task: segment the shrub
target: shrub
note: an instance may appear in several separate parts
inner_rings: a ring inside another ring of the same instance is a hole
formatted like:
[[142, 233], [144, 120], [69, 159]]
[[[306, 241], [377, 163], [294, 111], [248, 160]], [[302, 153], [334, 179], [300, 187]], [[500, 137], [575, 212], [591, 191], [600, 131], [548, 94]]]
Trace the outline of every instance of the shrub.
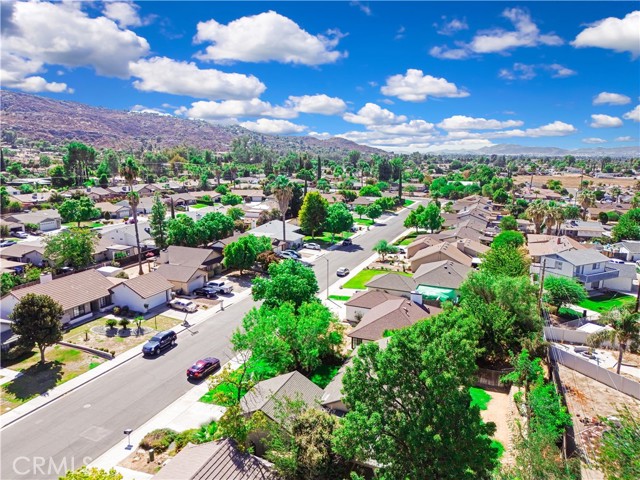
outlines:
[[130, 324], [130, 320], [127, 318], [122, 318], [118, 323], [123, 329], [127, 329], [128, 325]]
[[147, 434], [142, 440], [139, 445], [141, 449], [147, 450], [154, 449], [155, 453], [165, 452], [177, 436], [177, 432], [167, 428], [161, 428], [153, 431]]
[[[111, 329], [115, 328], [118, 323], [117, 319], [109, 318], [107, 320], [106, 318], [105, 325], [110, 329]], [[115, 308], [119, 308], [118, 307], [114, 307], [114, 309], [115, 311]]]
[[113, 314], [116, 315], [120, 315], [122, 310], [121, 307], [117, 306], [116, 305], [113, 309]]

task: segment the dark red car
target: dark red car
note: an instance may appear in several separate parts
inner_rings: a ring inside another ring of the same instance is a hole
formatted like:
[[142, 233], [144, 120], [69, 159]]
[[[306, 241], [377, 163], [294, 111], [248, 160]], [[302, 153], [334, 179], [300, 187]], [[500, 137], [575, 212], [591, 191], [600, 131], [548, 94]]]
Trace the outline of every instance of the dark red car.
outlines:
[[187, 379], [201, 379], [205, 377], [219, 368], [220, 368], [220, 360], [214, 357], [209, 357], [196, 361], [187, 371]]

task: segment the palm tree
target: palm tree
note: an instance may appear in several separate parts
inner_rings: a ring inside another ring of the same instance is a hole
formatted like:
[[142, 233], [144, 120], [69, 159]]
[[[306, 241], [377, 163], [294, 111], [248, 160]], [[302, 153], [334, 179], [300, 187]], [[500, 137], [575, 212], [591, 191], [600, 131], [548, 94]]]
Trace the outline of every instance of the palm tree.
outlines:
[[588, 337], [588, 344], [597, 347], [606, 342], [613, 344], [617, 342], [619, 351], [616, 373], [620, 374], [620, 371], [624, 352], [629, 344], [640, 342], [640, 313], [634, 309], [633, 305], [615, 308], [604, 314], [601, 319], [608, 324], [611, 328], [593, 334]]
[[588, 208], [594, 206], [596, 202], [596, 198], [594, 193], [589, 190], [583, 190], [578, 193], [577, 199], [580, 205], [583, 210], [583, 220], [586, 220], [588, 213]]
[[544, 222], [547, 229], [547, 234], [551, 235], [553, 226], [557, 227], [556, 228], [556, 233], [557, 233], [564, 219], [563, 209], [558, 205], [550, 203], [546, 207], [546, 214]]
[[540, 233], [542, 225], [547, 215], [547, 209], [546, 204], [539, 200], [535, 200], [528, 206], [525, 212], [526, 216], [534, 223], [536, 233]]
[[142, 258], [140, 246], [137, 216], [137, 208], [139, 201], [139, 197], [137, 193], [133, 191], [133, 185], [140, 173], [140, 166], [132, 156], [128, 156], [124, 162], [120, 166], [119, 173], [126, 181], [129, 187], [128, 199], [133, 213], [134, 227], [136, 239], [136, 244], [138, 253], [139, 275], [143, 275], [142, 262]]
[[286, 230], [285, 226], [286, 212], [288, 211], [290, 202], [293, 196], [293, 191], [292, 186], [288, 178], [284, 176], [278, 176], [272, 185], [272, 189], [278, 203], [282, 218], [283, 230], [283, 242], [286, 242]]

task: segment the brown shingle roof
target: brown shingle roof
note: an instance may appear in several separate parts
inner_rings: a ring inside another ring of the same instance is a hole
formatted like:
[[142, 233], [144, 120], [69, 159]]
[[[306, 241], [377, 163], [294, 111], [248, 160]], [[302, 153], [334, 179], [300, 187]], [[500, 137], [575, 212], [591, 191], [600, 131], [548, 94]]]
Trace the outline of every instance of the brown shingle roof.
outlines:
[[[169, 246], [167, 252], [168, 254], [169, 264], [173, 265], [195, 267], [199, 267], [209, 260], [220, 257], [219, 253], [209, 249], [178, 246]], [[212, 259], [208, 259], [211, 255]]]
[[379, 305], [366, 313], [358, 324], [348, 335], [349, 337], [373, 341], [377, 340], [382, 338], [385, 331], [390, 330], [395, 330], [410, 326], [423, 319], [442, 311], [436, 307], [423, 307], [403, 298], [396, 300], [389, 300]]
[[375, 277], [366, 284], [367, 288], [373, 288], [385, 290], [394, 290], [398, 291], [411, 292], [415, 287], [413, 279], [407, 276], [395, 273], [389, 273], [385, 274], [382, 274]]
[[166, 278], [156, 271], [124, 281], [124, 285], [129, 288], [139, 296], [144, 299], [149, 298], [160, 293], [173, 289], [173, 286]]
[[177, 265], [165, 264], [160, 266], [155, 270], [169, 281], [186, 282], [190, 281], [197, 273], [201, 271], [198, 267], [181, 266]]
[[443, 242], [441, 243], [418, 251], [411, 259], [412, 263], [423, 258], [433, 256], [435, 261], [446, 260], [452, 260], [464, 265], [471, 266], [472, 264], [472, 259], [464, 253], [458, 249], [456, 245], [451, 243]]
[[388, 300], [400, 298], [396, 296], [375, 290], [368, 290], [370, 291], [357, 292], [349, 301], [344, 304], [347, 306], [370, 309]]
[[426, 263], [420, 266], [414, 274], [413, 277], [416, 284], [421, 285], [434, 286], [457, 289], [466, 278], [472, 268], [453, 261], [438, 261], [440, 262]]
[[10, 294], [19, 299], [30, 293], [49, 296], [62, 305], [65, 311], [80, 305], [91, 302], [110, 295], [109, 289], [113, 286], [111, 282], [95, 270], [88, 270], [56, 279], [44, 284], [40, 284], [12, 291]]

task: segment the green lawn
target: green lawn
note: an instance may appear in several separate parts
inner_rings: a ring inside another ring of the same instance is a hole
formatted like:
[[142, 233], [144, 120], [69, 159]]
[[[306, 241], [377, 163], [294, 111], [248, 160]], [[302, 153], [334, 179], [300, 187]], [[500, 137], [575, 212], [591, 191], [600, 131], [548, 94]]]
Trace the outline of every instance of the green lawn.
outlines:
[[484, 390], [480, 388], [475, 387], [471, 387], [469, 392], [472, 399], [471, 404], [478, 406], [480, 410], [485, 410], [488, 408], [487, 406], [492, 397]]
[[635, 303], [635, 296], [620, 294], [616, 292], [612, 292], [604, 295], [589, 298], [580, 303], [578, 306], [601, 313], [605, 313], [615, 307], [620, 307]]
[[344, 302], [348, 301], [351, 297], [347, 295], [330, 295], [329, 298], [330, 299], [338, 301], [344, 301]]
[[366, 226], [370, 226], [374, 225], [374, 221], [370, 219], [365, 218], [359, 219], [361, 218], [354, 218], [354, 222], [357, 224]]
[[199, 209], [207, 207], [208, 205], [200, 203], [198, 203], [188, 206], [193, 209]]
[[370, 269], [366, 269], [368, 270], [363, 270], [344, 284], [344, 288], [353, 289], [366, 289], [365, 284], [372, 280], [376, 276], [382, 274], [389, 273], [393, 273], [409, 277], [413, 276], [409, 273], [387, 271], [385, 270]]
[[405, 199], [404, 202], [403, 206], [406, 207], [407, 207], [413, 204], [414, 203], [416, 202], [411, 200]]
[[[85, 222], [80, 222], [81, 227], [96, 228], [100, 228], [104, 226], [101, 222], [93, 221], [89, 221]], [[73, 227], [77, 227], [77, 222], [66, 222], [68, 223], [63, 223], [62, 226], [71, 228]]]
[[354, 234], [351, 232], [343, 232], [341, 235], [337, 233], [334, 237], [334, 243], [331, 242], [331, 232], [322, 232], [321, 235], [319, 231], [315, 237], [307, 236], [304, 237], [304, 242], [309, 242], [318, 243], [322, 248], [326, 248], [332, 245], [352, 236]]

